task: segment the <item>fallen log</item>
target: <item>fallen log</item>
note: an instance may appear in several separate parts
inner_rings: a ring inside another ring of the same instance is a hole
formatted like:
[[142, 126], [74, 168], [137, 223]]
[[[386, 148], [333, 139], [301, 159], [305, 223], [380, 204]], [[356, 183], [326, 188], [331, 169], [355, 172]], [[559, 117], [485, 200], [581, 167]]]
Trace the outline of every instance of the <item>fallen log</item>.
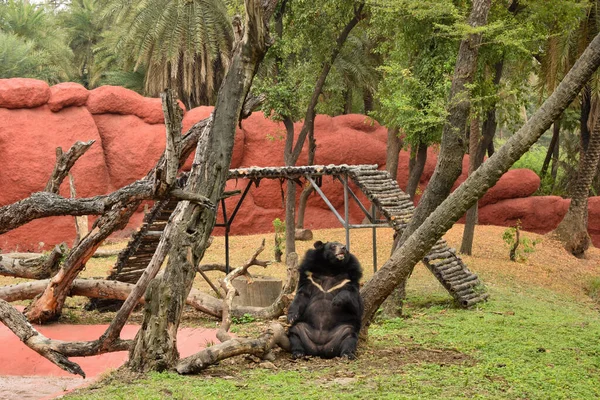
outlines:
[[[63, 245], [56, 246], [50, 254], [40, 254], [35, 258], [12, 257], [8, 254], [0, 255], [0, 275], [31, 279], [43, 279], [51, 277], [58, 269], [58, 265], [63, 253]], [[22, 255], [27, 253], [12, 253], [18, 255]]]
[[290, 343], [283, 327], [279, 323], [274, 323], [262, 334], [257, 339], [239, 338], [230, 339], [222, 343], [208, 347], [201, 351], [178, 362], [176, 369], [179, 374], [192, 374], [197, 373], [221, 360], [239, 355], [247, 354], [263, 358], [269, 354], [276, 345], [287, 351], [290, 349]]

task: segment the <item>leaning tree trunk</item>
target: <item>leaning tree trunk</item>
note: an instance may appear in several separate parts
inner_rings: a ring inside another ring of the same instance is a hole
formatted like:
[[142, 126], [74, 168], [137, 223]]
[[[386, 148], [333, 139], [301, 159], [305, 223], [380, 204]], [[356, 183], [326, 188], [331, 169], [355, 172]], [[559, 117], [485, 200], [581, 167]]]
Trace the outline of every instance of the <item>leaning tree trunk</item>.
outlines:
[[577, 257], [583, 257], [586, 250], [589, 248], [591, 240], [587, 231], [587, 219], [588, 215], [587, 211], [589, 190], [596, 173], [600, 156], [600, 118], [597, 118], [593, 129], [590, 135], [587, 150], [581, 149], [582, 156], [577, 177], [572, 194], [570, 206], [565, 216], [554, 232], [557, 236], [564, 244], [566, 250]]
[[[289, 117], [285, 118], [283, 122], [286, 127], [286, 140], [284, 150], [284, 161], [286, 166], [294, 166], [298, 159], [307, 136], [314, 132], [314, 125], [316, 114], [316, 107], [321, 93], [332, 66], [340, 52], [349, 35], [352, 30], [364, 17], [363, 10], [366, 3], [362, 2], [355, 7], [353, 16], [340, 33], [328, 61], [324, 63], [320, 74], [315, 85], [305, 116], [304, 122], [295, 144], [293, 143], [294, 139], [294, 130], [292, 122]], [[295, 225], [296, 214], [295, 210], [296, 188], [294, 181], [288, 180], [286, 192], [286, 256], [295, 252]]]
[[[136, 337], [134, 346], [130, 352], [129, 368], [137, 371], [162, 370], [174, 367], [179, 358], [176, 343], [176, 336], [182, 311], [196, 272], [196, 266], [203, 256], [216, 219], [216, 211], [208, 208], [202, 209], [195, 204], [183, 201], [178, 205], [176, 215], [170, 223], [172, 227], [171, 246], [168, 263], [163, 277], [152, 282], [146, 294], [147, 301], [142, 325]], [[246, 0], [246, 17], [243, 37], [236, 44], [231, 64], [221, 87], [215, 107], [212, 126], [206, 142], [199, 140], [194, 165], [186, 186], [187, 190], [203, 195], [216, 204], [223, 192], [231, 159], [236, 125], [249, 89], [258, 66], [267, 50], [269, 41], [267, 24], [277, 0], [273, 0], [262, 5], [259, 0]]]
[[435, 243], [465, 212], [471, 206], [486, 193], [514, 163], [533, 145], [575, 98], [581, 89], [600, 65], [600, 34], [591, 43], [554, 92], [520, 130], [511, 137], [508, 141], [438, 207], [426, 219], [393, 254], [372, 279], [365, 284], [361, 291], [365, 306], [363, 317], [363, 328], [368, 324], [383, 301], [400, 283], [406, 280], [416, 263], [421, 260]]

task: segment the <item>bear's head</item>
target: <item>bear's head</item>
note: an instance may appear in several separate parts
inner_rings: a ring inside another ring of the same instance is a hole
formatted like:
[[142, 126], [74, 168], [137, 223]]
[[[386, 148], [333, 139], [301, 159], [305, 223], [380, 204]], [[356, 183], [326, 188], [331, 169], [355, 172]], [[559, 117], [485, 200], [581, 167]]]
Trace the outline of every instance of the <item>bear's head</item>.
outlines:
[[322, 257], [327, 261], [333, 265], [340, 264], [345, 264], [349, 259], [349, 254], [346, 246], [338, 242], [324, 242], [318, 241], [314, 243], [315, 249], [322, 254]]

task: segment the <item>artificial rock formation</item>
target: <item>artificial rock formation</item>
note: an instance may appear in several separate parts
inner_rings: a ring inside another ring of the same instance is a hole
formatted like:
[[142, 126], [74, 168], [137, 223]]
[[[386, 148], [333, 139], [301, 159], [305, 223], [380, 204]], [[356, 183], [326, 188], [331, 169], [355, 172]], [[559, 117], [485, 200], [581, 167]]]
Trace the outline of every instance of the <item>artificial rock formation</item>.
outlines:
[[[0, 154], [5, 155], [0, 173], [0, 206], [12, 203], [44, 188], [55, 162], [55, 148], [60, 145], [65, 151], [76, 141], [96, 140], [94, 144], [76, 164], [72, 171], [78, 196], [85, 197], [108, 193], [140, 178], [154, 165], [164, 150], [165, 130], [160, 100], [147, 98], [121, 87], [104, 86], [90, 91], [75, 83], [63, 83], [50, 87], [44, 82], [31, 79], [0, 79]], [[569, 200], [553, 196], [531, 197], [541, 183], [536, 174], [528, 170], [512, 170], [505, 174], [500, 180], [480, 201], [480, 224], [513, 225], [520, 219], [523, 229], [543, 233], [553, 230], [567, 211]], [[366, 116], [353, 114], [334, 117], [318, 115], [315, 122], [315, 136], [318, 148], [315, 163], [320, 164], [376, 164], [385, 169], [387, 129]], [[250, 166], [283, 166], [284, 126], [264, 117], [262, 113], [257, 112], [242, 122], [242, 127], [237, 129], [231, 168]], [[279, 181], [263, 180], [259, 186], [251, 189], [232, 227], [232, 234], [271, 232], [274, 218], [284, 219], [283, 189]], [[54, 217], [35, 221], [0, 236], [0, 249], [26, 251], [48, 249], [64, 241], [71, 245], [76, 234], [72, 217]], [[305, 227], [311, 229], [339, 227], [338, 221], [318, 195], [313, 194], [308, 203]], [[600, 245], [600, 197], [591, 197], [589, 203], [589, 220], [590, 234], [596, 246]], [[210, 114], [213, 107], [200, 107], [184, 111], [183, 132]], [[342, 185], [325, 177], [322, 188], [336, 207], [343, 207]], [[430, 148], [428, 158], [417, 193], [421, 193], [435, 169], [436, 153]], [[408, 180], [408, 153], [401, 151], [397, 179], [401, 188], [405, 188]], [[126, 237], [141, 224], [144, 210], [141, 206], [121, 235]], [[351, 203], [350, 214], [352, 222], [361, 222], [364, 216], [357, 205]], [[245, 180], [229, 180], [226, 190], [244, 189]], [[464, 181], [468, 167], [468, 155], [463, 162], [463, 173], [455, 186]], [[234, 196], [225, 202], [229, 211], [233, 209], [238, 198]], [[61, 194], [68, 197], [68, 183], [63, 183]], [[305, 165], [307, 157], [304, 151], [297, 165]], [[190, 158], [183, 169], [192, 167]]]

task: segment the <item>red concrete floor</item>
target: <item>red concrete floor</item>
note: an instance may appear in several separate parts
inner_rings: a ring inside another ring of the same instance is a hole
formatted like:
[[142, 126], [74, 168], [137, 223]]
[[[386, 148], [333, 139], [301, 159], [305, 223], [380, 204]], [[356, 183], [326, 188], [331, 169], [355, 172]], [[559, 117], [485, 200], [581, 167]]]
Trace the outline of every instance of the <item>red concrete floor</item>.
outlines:
[[[69, 358], [80, 365], [86, 374], [86, 379], [79, 378], [64, 371], [26, 346], [4, 325], [0, 324], [0, 399], [31, 399], [52, 398], [73, 388], [89, 384], [101, 374], [107, 370], [119, 368], [128, 358], [128, 352], [114, 352], [91, 357], [75, 357]], [[108, 325], [72, 325], [56, 324], [44, 326], [34, 326], [38, 331], [47, 337], [54, 339], [70, 341], [75, 340], [95, 340], [105, 331]], [[207, 343], [217, 343], [216, 330], [201, 328], [184, 328], [179, 330], [177, 338], [178, 348], [182, 358], [195, 353], [205, 347]], [[121, 334], [122, 339], [132, 339], [140, 327], [136, 325], [126, 325]]]

